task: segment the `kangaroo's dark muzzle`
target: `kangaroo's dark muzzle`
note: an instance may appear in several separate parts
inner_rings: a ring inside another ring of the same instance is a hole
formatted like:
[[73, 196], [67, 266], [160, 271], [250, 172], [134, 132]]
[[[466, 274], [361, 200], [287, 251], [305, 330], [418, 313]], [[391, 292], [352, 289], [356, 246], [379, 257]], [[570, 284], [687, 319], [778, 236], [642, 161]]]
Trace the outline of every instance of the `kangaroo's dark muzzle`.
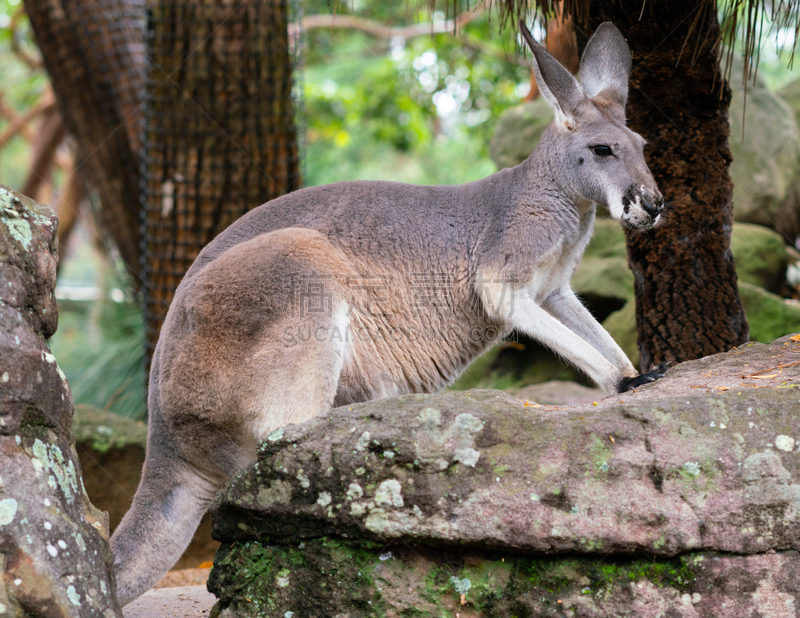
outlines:
[[643, 195], [641, 197], [641, 205], [647, 214], [654, 218], [663, 212], [664, 208], [664, 200], [662, 196], [657, 196], [651, 199], [647, 196]]

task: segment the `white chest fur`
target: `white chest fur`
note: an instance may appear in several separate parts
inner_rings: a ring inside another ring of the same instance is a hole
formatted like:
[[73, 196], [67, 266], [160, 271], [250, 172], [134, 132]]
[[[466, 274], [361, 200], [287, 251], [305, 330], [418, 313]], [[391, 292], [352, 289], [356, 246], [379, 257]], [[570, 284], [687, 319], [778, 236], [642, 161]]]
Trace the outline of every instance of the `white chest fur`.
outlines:
[[540, 303], [554, 292], [568, 285], [579, 265], [585, 249], [591, 238], [594, 220], [594, 207], [581, 218], [580, 229], [576, 239], [571, 242], [560, 241], [536, 265], [532, 279], [525, 287], [529, 295], [535, 302]]

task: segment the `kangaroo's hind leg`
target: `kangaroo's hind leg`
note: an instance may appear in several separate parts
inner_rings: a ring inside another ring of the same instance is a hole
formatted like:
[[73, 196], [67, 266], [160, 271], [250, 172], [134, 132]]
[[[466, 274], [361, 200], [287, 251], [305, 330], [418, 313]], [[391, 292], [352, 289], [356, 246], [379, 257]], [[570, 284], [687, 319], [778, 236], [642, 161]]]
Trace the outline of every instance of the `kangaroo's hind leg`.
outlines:
[[[320, 263], [340, 269], [347, 267], [322, 235], [304, 230], [282, 230], [238, 246], [221, 256], [177, 294], [159, 344], [151, 375], [150, 416], [147, 456], [141, 481], [132, 506], [112, 537], [119, 601], [124, 605], [154, 585], [182, 554], [214, 496], [235, 472], [256, 459], [256, 444], [277, 427], [304, 421], [331, 409], [348, 351], [345, 335], [347, 315], [343, 292], [336, 284], [332, 269], [322, 270]], [[303, 311], [287, 305], [284, 273], [303, 275], [327, 283], [322, 304], [306, 304]]]

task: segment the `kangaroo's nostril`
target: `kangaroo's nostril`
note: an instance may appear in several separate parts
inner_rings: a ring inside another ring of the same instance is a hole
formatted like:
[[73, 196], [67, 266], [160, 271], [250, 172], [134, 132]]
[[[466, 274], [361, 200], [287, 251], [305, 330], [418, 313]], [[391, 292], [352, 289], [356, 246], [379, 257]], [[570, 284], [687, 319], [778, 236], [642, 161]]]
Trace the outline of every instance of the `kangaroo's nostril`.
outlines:
[[641, 202], [642, 208], [652, 217], [656, 215], [660, 210], [660, 208], [656, 206], [646, 197], [642, 195]]

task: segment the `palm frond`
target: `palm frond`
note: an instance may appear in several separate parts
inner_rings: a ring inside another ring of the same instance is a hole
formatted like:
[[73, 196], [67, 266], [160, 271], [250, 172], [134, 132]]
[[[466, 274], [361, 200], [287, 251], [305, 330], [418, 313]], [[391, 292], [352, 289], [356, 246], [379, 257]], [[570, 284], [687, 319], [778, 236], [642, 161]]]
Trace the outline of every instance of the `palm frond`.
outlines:
[[[698, 0], [691, 17], [692, 23], [687, 40], [687, 52], [693, 53], [711, 33], [696, 31], [706, 22], [703, 18], [707, 11], [716, 11], [719, 17], [721, 34], [718, 41], [714, 41], [723, 64], [726, 77], [730, 77], [731, 59], [737, 51], [744, 57], [745, 67], [743, 78], [744, 83], [754, 81], [759, 61], [762, 39], [787, 28], [794, 33], [789, 51], [789, 62], [791, 67], [800, 31], [800, 0]], [[520, 19], [529, 20], [538, 18], [546, 30], [548, 20], [561, 13], [571, 16], [577, 23], [581, 23], [588, 14], [592, 2], [610, 1], [629, 4], [632, 11], [642, 14], [646, 7], [652, 9], [652, 3], [665, 2], [669, 0], [485, 0], [498, 16], [500, 28], [510, 27], [515, 30]], [[445, 10], [452, 15], [473, 8], [471, 0], [445, 0]], [[440, 0], [429, 0], [431, 10], [440, 6]], [[688, 43], [691, 38], [695, 43], [689, 50]]]
[[742, 74], [743, 86], [755, 81], [763, 39], [787, 28], [793, 32], [792, 44], [789, 50], [789, 67], [792, 64], [797, 45], [797, 39], [800, 34], [800, 0], [719, 0], [719, 7], [722, 43], [725, 48], [724, 56], [725, 76], [729, 78], [732, 65], [732, 57], [736, 51], [737, 43], [742, 41], [743, 49], [739, 50], [744, 59], [744, 66]]

